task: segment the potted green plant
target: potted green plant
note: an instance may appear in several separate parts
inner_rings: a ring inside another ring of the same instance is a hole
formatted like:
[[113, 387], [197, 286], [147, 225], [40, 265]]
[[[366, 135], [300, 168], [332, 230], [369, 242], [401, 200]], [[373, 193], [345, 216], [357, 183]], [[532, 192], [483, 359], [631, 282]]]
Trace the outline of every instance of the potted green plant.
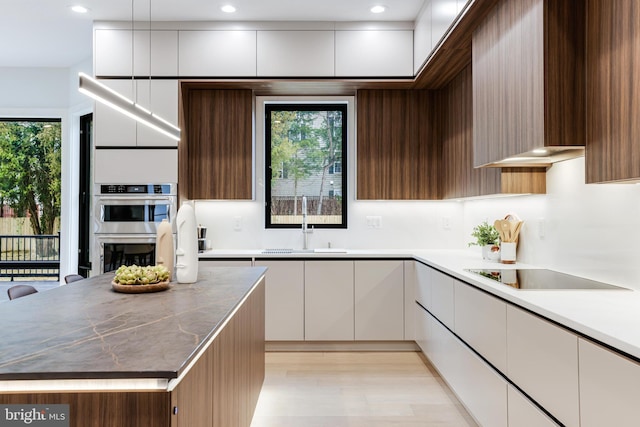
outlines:
[[471, 236], [475, 238], [476, 242], [470, 242], [467, 246], [472, 246], [476, 245], [481, 247], [483, 259], [493, 259], [490, 254], [499, 251], [499, 234], [495, 227], [485, 221], [475, 227], [474, 226]]

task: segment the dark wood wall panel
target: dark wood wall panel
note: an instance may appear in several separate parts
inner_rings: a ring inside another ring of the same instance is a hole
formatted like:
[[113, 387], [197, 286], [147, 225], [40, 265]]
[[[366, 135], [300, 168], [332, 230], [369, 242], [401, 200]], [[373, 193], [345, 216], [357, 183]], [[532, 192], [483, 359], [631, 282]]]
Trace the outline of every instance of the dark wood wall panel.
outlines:
[[357, 198], [361, 200], [372, 200], [379, 199], [392, 200], [435, 199], [439, 197], [438, 183], [439, 149], [436, 139], [434, 121], [433, 96], [429, 91], [415, 90], [360, 90], [357, 95]]
[[500, 170], [493, 168], [473, 168], [473, 114], [472, 91], [472, 72], [470, 64], [444, 89], [439, 92], [439, 123], [441, 127], [440, 138], [442, 142], [442, 197], [446, 199], [453, 198], [478, 196], [490, 194], [496, 194], [500, 192]]
[[586, 181], [590, 183], [640, 179], [640, 25], [640, 3], [636, 0], [587, 0], [587, 114]]
[[179, 180], [181, 187], [181, 196], [190, 199], [252, 199], [252, 122], [253, 100], [251, 90], [199, 89], [183, 89], [184, 131], [186, 136], [179, 144]]
[[169, 396], [167, 392], [97, 392], [75, 393], [36, 393], [14, 394], [0, 394], [0, 403], [5, 404], [68, 404], [70, 412], [69, 417], [69, 426], [74, 427], [169, 427], [171, 414]]
[[474, 129], [474, 165], [479, 166], [490, 164], [515, 155], [527, 153], [536, 148], [549, 147], [583, 146], [585, 142], [585, 81], [584, 2], [568, 0], [501, 0], [474, 33], [473, 40]]

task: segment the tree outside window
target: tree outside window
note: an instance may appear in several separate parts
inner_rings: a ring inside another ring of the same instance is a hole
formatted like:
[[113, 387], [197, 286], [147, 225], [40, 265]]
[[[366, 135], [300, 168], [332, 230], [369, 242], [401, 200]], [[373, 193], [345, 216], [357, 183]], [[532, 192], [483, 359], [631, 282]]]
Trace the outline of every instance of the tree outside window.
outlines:
[[346, 103], [334, 104], [290, 104], [266, 103], [265, 107], [266, 153], [266, 227], [287, 228], [299, 227], [302, 222], [302, 196], [307, 198], [307, 214], [308, 224], [321, 228], [346, 228], [346, 158], [346, 139], [347, 107]]

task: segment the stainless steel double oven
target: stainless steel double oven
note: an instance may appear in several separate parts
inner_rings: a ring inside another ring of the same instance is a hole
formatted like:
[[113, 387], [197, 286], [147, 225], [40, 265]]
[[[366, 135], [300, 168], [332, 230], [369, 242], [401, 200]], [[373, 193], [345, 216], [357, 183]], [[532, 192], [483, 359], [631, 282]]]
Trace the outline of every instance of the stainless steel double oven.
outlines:
[[94, 244], [92, 268], [94, 275], [115, 270], [121, 265], [154, 265], [155, 258], [157, 225], [165, 218], [174, 225], [177, 211], [177, 184], [97, 184], [94, 189], [93, 234]]

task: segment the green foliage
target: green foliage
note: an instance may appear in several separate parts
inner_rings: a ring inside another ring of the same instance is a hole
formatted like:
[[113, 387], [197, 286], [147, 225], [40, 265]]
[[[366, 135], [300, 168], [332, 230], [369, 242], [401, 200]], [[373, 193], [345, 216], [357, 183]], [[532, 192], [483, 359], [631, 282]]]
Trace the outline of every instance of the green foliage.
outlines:
[[21, 217], [28, 213], [34, 234], [50, 234], [54, 232], [55, 220], [60, 214], [61, 174], [61, 122], [9, 121], [0, 121], [0, 202], [8, 203]]
[[470, 242], [468, 246], [476, 245], [481, 247], [490, 244], [497, 244], [499, 240], [499, 234], [493, 225], [489, 225], [485, 220], [483, 223], [475, 227], [474, 228], [471, 234], [472, 237], [476, 238], [476, 242]]

